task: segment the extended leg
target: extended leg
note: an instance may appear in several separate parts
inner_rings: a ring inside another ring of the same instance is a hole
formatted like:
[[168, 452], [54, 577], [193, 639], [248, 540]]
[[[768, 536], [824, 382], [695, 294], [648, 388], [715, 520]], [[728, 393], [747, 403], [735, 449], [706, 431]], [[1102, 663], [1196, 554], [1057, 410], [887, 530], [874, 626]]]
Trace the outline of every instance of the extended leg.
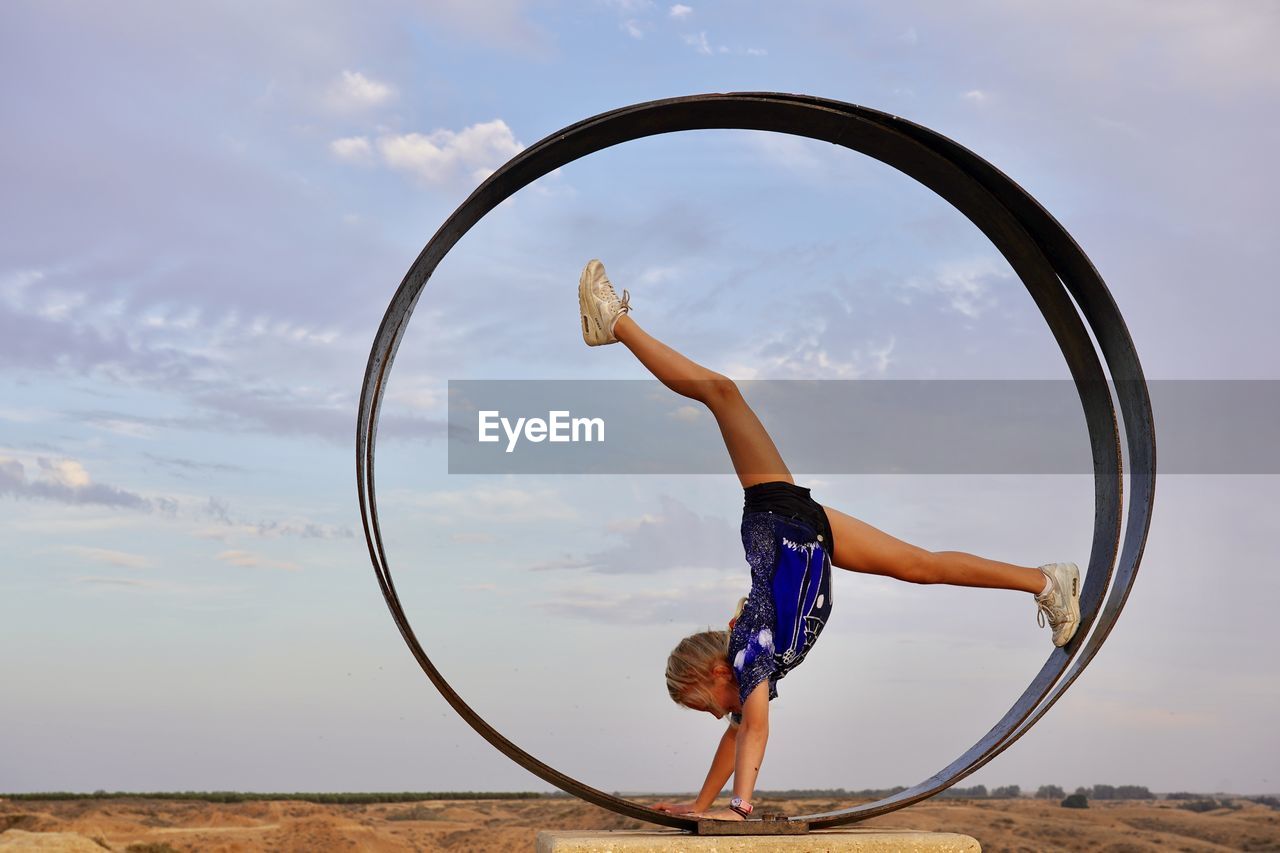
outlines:
[[832, 530], [835, 543], [832, 565], [852, 571], [883, 575], [914, 583], [929, 584], [937, 583], [963, 586], [1008, 589], [1039, 593], [1045, 586], [1045, 574], [1038, 569], [991, 560], [968, 553], [955, 551], [929, 551], [898, 539], [860, 520], [824, 505]]
[[795, 483], [773, 441], [732, 380], [695, 362], [648, 334], [628, 314], [618, 317], [612, 332], [656, 378], [673, 391], [706, 404], [716, 420], [743, 488], [756, 483], [774, 481]]

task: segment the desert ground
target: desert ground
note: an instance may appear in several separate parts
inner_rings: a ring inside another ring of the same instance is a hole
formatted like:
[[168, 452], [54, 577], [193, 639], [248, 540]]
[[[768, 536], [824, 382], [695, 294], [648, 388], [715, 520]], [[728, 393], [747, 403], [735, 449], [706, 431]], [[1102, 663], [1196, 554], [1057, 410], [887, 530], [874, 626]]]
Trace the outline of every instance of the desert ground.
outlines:
[[[229, 804], [153, 799], [42, 801], [0, 801], [0, 850], [129, 851], [133, 853], [170, 853], [174, 851], [439, 851], [533, 851], [537, 831], [548, 829], [607, 829], [644, 828], [641, 823], [565, 797], [524, 800], [476, 800], [366, 805], [323, 805], [294, 801]], [[866, 827], [904, 828], [961, 832], [979, 839], [984, 851], [1104, 851], [1122, 853], [1145, 851], [1280, 851], [1280, 810], [1239, 799], [1237, 808], [1197, 813], [1178, 808], [1176, 801], [1091, 801], [1089, 809], [1064, 809], [1055, 802], [1025, 799], [991, 800], [933, 800], [858, 825]], [[804, 815], [846, 806], [851, 803], [822, 800], [766, 801], [769, 809]]]

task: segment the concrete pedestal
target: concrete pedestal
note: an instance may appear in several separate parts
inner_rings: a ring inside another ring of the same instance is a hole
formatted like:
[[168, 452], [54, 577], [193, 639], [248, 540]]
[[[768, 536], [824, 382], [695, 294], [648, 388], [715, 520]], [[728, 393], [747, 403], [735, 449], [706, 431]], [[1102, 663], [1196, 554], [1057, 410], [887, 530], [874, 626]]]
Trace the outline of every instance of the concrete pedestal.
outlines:
[[963, 834], [887, 829], [856, 829], [817, 830], [801, 836], [699, 836], [672, 830], [562, 831], [542, 831], [537, 838], [537, 853], [690, 853], [836, 853], [980, 853], [981, 847], [976, 839]]

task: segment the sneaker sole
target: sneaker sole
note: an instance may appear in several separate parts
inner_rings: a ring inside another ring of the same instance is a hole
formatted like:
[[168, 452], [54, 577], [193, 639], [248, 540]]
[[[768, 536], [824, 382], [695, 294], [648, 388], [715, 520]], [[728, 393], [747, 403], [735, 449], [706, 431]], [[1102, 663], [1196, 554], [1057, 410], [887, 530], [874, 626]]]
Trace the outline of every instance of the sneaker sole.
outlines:
[[1059, 647], [1067, 644], [1071, 640], [1079, 626], [1080, 618], [1079, 601], [1080, 581], [1078, 567], [1073, 563], [1061, 564], [1066, 567], [1065, 575], [1070, 585], [1070, 593], [1068, 597], [1068, 605], [1071, 622], [1069, 631], [1061, 643], [1054, 643]]
[[596, 329], [601, 337], [607, 338], [607, 334], [595, 309], [596, 301], [590, 289], [590, 273], [594, 264], [598, 266], [598, 262], [590, 262], [585, 266], [580, 278], [578, 289], [582, 330], [584, 341], [590, 346], [607, 345], [618, 341], [600, 340], [593, 341], [591, 337], [592, 327]]

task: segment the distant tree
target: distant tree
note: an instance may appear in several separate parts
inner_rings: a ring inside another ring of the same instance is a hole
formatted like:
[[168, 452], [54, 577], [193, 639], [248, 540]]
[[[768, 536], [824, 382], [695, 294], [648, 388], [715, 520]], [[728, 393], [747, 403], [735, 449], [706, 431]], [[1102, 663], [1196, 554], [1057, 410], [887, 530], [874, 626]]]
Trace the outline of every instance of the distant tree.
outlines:
[[1074, 793], [1083, 796], [1087, 798], [1092, 796], [1093, 792], [1092, 788], [1078, 787], [1077, 788]]
[[997, 787], [991, 793], [991, 797], [996, 798], [1017, 798], [1021, 796], [1020, 786], [1015, 784], [1006, 786]]
[[1036, 796], [1037, 799], [1061, 799], [1065, 796], [1065, 792], [1060, 786], [1054, 785], [1041, 785], [1037, 791]]
[[1101, 800], [1111, 800], [1116, 799], [1116, 790], [1114, 786], [1108, 785], [1094, 785], [1090, 796], [1094, 799]]
[[1066, 797], [1060, 803], [1061, 807], [1081, 809], [1088, 808], [1088, 800], [1086, 795], [1077, 792]]
[[953, 786], [941, 792], [938, 796], [942, 797], [961, 798], [988, 798], [989, 794], [987, 788], [983, 785], [977, 785], [969, 788], [965, 788]]
[[1242, 807], [1233, 800], [1227, 799], [1223, 799], [1205, 798], [1207, 799], [1187, 801], [1179, 803], [1178, 808], [1196, 812], [1204, 812], [1222, 809], [1238, 810]]
[[1153, 796], [1146, 786], [1134, 785], [1121, 785], [1116, 787], [1115, 792], [1116, 799], [1153, 799]]

